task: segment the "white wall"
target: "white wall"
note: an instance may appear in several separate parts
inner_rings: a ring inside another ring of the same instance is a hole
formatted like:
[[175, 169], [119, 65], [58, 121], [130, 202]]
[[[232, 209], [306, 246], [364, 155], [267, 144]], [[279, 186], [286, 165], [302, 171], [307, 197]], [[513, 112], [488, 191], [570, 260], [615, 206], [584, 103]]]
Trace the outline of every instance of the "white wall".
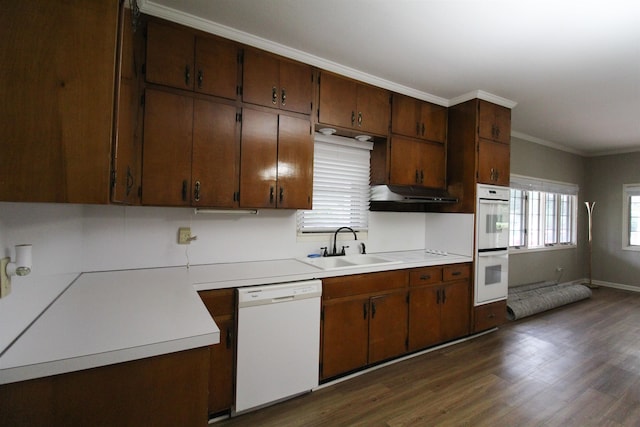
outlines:
[[[22, 243], [33, 243], [33, 277], [64, 273], [186, 265], [188, 256], [191, 264], [220, 263], [285, 258], [303, 257], [330, 243], [328, 238], [318, 241], [298, 241], [296, 234], [296, 218], [294, 210], [261, 210], [257, 216], [212, 214], [195, 215], [192, 209], [59, 204], [0, 203], [0, 246], [5, 256], [13, 256], [13, 246]], [[370, 230], [365, 241], [369, 253], [404, 250], [424, 249], [427, 218], [436, 218], [438, 214], [371, 212], [370, 217]], [[188, 246], [176, 245], [177, 231], [180, 226], [189, 226], [198, 239]], [[357, 252], [357, 244], [349, 242], [350, 252]]]

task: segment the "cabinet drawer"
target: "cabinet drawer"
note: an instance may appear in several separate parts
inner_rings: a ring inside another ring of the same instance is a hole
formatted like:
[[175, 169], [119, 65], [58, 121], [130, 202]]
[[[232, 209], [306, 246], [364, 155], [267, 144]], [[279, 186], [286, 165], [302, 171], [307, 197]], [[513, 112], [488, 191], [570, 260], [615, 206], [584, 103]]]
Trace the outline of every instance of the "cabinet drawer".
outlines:
[[506, 306], [506, 300], [505, 300], [474, 307], [474, 332], [478, 332], [499, 326], [505, 322], [507, 309]]
[[373, 293], [388, 290], [402, 288], [406, 287], [408, 283], [408, 272], [406, 270], [390, 271], [376, 273], [360, 274], [323, 279], [323, 300], [349, 296]]
[[443, 267], [443, 280], [446, 281], [456, 280], [469, 278], [470, 276], [471, 267], [470, 264], [458, 264], [454, 265]]
[[428, 267], [412, 269], [410, 272], [410, 286], [416, 286], [437, 283], [441, 282], [443, 277], [442, 272], [442, 267], [437, 266], [435, 267]]
[[235, 289], [222, 289], [218, 290], [200, 291], [199, 294], [209, 313], [215, 318], [226, 315], [232, 315], [235, 311], [236, 300], [235, 295]]

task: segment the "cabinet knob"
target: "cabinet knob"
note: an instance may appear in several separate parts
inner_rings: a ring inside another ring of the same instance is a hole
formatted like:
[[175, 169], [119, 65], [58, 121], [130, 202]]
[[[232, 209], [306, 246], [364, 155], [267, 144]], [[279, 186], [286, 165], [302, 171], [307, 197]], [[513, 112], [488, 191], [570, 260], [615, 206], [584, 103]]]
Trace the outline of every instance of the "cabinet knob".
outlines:
[[351, 118], [351, 125], [354, 126], [355, 124], [356, 117], [355, 116], [355, 111], [352, 111]]
[[422, 123], [421, 130], [421, 135], [424, 136], [425, 134], [425, 127], [424, 123]]
[[361, 127], [363, 119], [362, 113], [360, 112], [358, 112], [358, 126]]
[[125, 192], [126, 196], [129, 196], [131, 192], [132, 188], [134, 184], [134, 178], [131, 172], [131, 170], [130, 166], [127, 166], [126, 186]]
[[278, 99], [277, 89], [274, 85], [272, 88], [272, 103], [273, 105], [277, 105]]
[[420, 280], [429, 280], [431, 277], [431, 275], [429, 274], [425, 274], [420, 276]]
[[286, 105], [286, 90], [283, 88], [282, 87], [281, 94], [281, 105], [284, 106]]
[[274, 203], [274, 188], [272, 185], [270, 188], [269, 203], [272, 204]]
[[279, 202], [281, 203], [283, 202], [284, 194], [284, 190], [282, 186], [279, 189]]
[[182, 190], [181, 194], [182, 198], [183, 201], [187, 201], [187, 194], [188, 188], [187, 190], [188, 184], [187, 180], [183, 180], [182, 186]]
[[202, 88], [203, 80], [203, 72], [200, 68], [198, 71], [197, 81], [198, 79], [198, 88], [200, 89]]

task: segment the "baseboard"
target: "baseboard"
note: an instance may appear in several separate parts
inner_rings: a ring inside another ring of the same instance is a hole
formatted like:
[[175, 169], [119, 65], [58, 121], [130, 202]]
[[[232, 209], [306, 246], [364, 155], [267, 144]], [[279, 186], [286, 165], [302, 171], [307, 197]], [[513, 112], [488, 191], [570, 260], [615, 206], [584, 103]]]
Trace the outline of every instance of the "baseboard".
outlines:
[[[640, 292], [640, 287], [636, 286], [616, 283], [598, 280], [592, 280], [593, 285], [618, 289], [625, 290], [633, 292]], [[574, 283], [585, 284], [589, 282], [588, 278], [578, 280], [572, 282]]]

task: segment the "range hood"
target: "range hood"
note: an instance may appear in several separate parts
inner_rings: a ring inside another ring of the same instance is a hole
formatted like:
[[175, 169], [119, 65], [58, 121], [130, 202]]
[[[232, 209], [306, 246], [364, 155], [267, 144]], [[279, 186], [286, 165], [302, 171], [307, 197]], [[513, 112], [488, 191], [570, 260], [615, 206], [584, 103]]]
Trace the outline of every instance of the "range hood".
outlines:
[[423, 187], [415, 186], [381, 185], [371, 185], [370, 210], [375, 211], [434, 211], [437, 205], [458, 202], [458, 199], [449, 195], [445, 190], [433, 189]]

